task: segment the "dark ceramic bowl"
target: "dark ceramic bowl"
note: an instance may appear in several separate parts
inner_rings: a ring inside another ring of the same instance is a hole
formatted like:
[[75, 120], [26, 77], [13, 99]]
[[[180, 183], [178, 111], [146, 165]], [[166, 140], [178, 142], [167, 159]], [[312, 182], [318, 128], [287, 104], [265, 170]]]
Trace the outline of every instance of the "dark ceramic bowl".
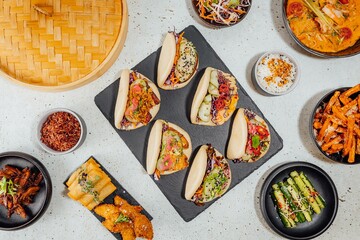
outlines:
[[246, 16], [249, 12], [252, 5], [252, 0], [249, 0], [250, 4], [246, 9], [246, 13], [242, 14], [236, 23], [230, 25], [218, 23], [217, 22], [213, 22], [209, 20], [204, 19], [200, 17], [197, 6], [196, 5], [198, 1], [199, 0], [191, 0], [194, 10], [200, 19], [206, 24], [211, 27], [221, 28], [234, 26], [235, 25], [242, 21]]
[[44, 214], [47, 209], [51, 199], [52, 193], [52, 185], [50, 177], [48, 172], [41, 162], [29, 155], [24, 153], [18, 152], [6, 152], [0, 154], [0, 170], [6, 165], [10, 165], [14, 167], [21, 168], [29, 167], [31, 171], [37, 173], [41, 172], [43, 176], [43, 180], [40, 184], [40, 189], [37, 194], [33, 198], [33, 202], [29, 205], [24, 207], [27, 215], [25, 219], [14, 213], [10, 218], [7, 218], [7, 210], [4, 206], [0, 205], [0, 230], [4, 230], [9, 231], [22, 229], [29, 226], [37, 221]]
[[348, 57], [356, 55], [360, 53], [360, 40], [359, 40], [352, 46], [348, 48], [338, 52], [322, 52], [312, 49], [308, 47], [299, 40], [295, 35], [291, 29], [289, 22], [287, 18], [287, 12], [286, 14], [287, 4], [288, 0], [283, 0], [283, 8], [282, 6], [283, 14], [282, 13], [285, 26], [287, 30], [295, 42], [303, 49], [311, 54], [324, 58], [337, 58]]
[[[347, 162], [348, 156], [343, 157], [341, 153], [328, 154], [322, 150], [320, 145], [317, 143], [315, 133], [313, 127], [313, 121], [316, 113], [318, 109], [322, 107], [327, 103], [328, 103], [330, 99], [336, 91], [344, 92], [345, 91], [349, 89], [349, 87], [342, 87], [344, 88], [339, 88], [331, 91], [324, 96], [320, 100], [316, 105], [310, 118], [310, 122], [309, 126], [310, 130], [310, 134], [312, 138], [316, 145], [323, 155], [332, 160], [343, 164], [359, 164], [360, 162], [360, 155], [355, 155], [355, 162], [353, 163], [349, 163]], [[354, 99], [358, 94], [359, 93], [357, 93], [352, 96], [349, 96]]]
[[[272, 171], [263, 184], [260, 194], [260, 204], [261, 210], [266, 222], [273, 230], [286, 239], [297, 239], [302, 240], [315, 238], [325, 232], [330, 227], [336, 216], [338, 208], [338, 194], [334, 183], [325, 171], [313, 164], [305, 162], [290, 162], [282, 165]], [[272, 189], [272, 185], [290, 176], [289, 173], [295, 170], [299, 172], [303, 171], [309, 178], [318, 192], [321, 194], [325, 201], [326, 207], [322, 210], [320, 214], [313, 214], [311, 222], [298, 223], [295, 228], [285, 228], [278, 215], [275, 205], [271, 196]]]

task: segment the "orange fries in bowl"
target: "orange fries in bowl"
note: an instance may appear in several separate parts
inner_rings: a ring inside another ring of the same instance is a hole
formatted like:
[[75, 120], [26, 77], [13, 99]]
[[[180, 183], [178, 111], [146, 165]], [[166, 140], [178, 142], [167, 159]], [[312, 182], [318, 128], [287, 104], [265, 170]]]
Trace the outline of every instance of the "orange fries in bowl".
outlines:
[[360, 84], [350, 88], [342, 88], [331, 91], [322, 98], [316, 106], [311, 118], [311, 133], [315, 142], [322, 153], [329, 158], [338, 162], [351, 164], [360, 163]]

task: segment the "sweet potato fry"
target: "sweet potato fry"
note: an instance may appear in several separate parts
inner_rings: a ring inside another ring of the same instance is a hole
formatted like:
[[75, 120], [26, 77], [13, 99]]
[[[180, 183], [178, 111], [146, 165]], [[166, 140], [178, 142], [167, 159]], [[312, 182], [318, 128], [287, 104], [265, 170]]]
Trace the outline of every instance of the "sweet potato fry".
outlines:
[[351, 148], [349, 153], [348, 162], [350, 163], [354, 163], [355, 161], [355, 157], [356, 145], [356, 141], [354, 137], [352, 140]]
[[340, 153], [338, 152], [340, 151], [334, 150], [330, 148], [330, 149], [325, 152], [329, 155], [336, 153]]
[[344, 143], [343, 156], [344, 156], [348, 155], [352, 146], [354, 137], [354, 131], [355, 119], [353, 118], [349, 118], [348, 121], [348, 126], [347, 133], [345, 135]]
[[325, 143], [330, 141], [331, 139], [336, 137], [337, 136], [337, 132], [333, 131], [331, 132], [326, 134], [325, 138], [324, 136], [324, 141]]
[[356, 154], [360, 154], [360, 138], [357, 138], [357, 139], [356, 143], [357, 141], [356, 146]]
[[343, 139], [339, 136], [333, 139], [329, 142], [323, 144], [321, 148], [323, 151], [327, 151], [332, 145], [339, 144], [342, 140]]
[[326, 113], [330, 113], [331, 108], [332, 110], [332, 106], [333, 106], [340, 95], [340, 91], [336, 91], [332, 97], [330, 99], [328, 103], [325, 108], [324, 112]]
[[332, 122], [337, 124], [338, 125], [346, 126], [346, 123], [345, 123], [338, 118], [334, 116], [331, 116], [330, 119]]
[[338, 127], [336, 130], [337, 133], [345, 133], [347, 130], [347, 128], [342, 127]]
[[315, 129], [321, 129], [322, 125], [323, 124], [319, 121], [314, 121], [313, 126]]
[[334, 106], [339, 107], [341, 107], [341, 103], [340, 103], [339, 99], [337, 99], [334, 105]]
[[347, 104], [352, 100], [349, 97], [354, 94], [360, 91], [360, 84], [359, 84], [355, 86], [342, 93], [339, 98], [341, 102], [345, 105]]
[[356, 99], [351, 101], [350, 102], [342, 107], [341, 106], [341, 111], [345, 116], [349, 110], [357, 106], [357, 101]]
[[354, 127], [354, 131], [359, 138], [360, 138], [360, 127], [359, 126], [355, 124]]
[[346, 123], [347, 121], [347, 119], [345, 115], [340, 111], [338, 107], [334, 106], [333, 105], [332, 110], [333, 114], [342, 121]]
[[327, 118], [324, 123], [318, 134], [317, 139], [318, 141], [322, 141], [325, 135], [325, 131], [326, 131], [330, 124], [330, 118]]
[[331, 146], [331, 149], [338, 152], [343, 149], [344, 145], [339, 143], [340, 144], [335, 144]]

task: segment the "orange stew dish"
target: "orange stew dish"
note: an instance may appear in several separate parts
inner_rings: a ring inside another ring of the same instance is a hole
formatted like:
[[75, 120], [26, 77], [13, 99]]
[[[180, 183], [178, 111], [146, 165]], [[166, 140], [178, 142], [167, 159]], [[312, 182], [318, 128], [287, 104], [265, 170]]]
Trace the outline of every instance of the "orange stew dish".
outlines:
[[290, 27], [297, 38], [306, 46], [314, 50], [322, 52], [338, 52], [354, 45], [360, 39], [360, 0], [288, 0], [286, 8], [286, 12]]

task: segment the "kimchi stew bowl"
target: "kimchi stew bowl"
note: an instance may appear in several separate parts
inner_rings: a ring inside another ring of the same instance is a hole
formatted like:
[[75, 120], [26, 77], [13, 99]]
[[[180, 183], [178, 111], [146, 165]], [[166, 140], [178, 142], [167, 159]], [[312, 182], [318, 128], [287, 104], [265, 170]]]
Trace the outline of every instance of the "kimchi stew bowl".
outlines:
[[[282, 13], [285, 26], [288, 32], [295, 42], [303, 49], [309, 53], [316, 56], [324, 58], [339, 58], [348, 57], [356, 55], [360, 53], [360, 39], [357, 40], [354, 45], [348, 47], [342, 50], [335, 52], [320, 51], [305, 45], [296, 35], [292, 29], [290, 25], [290, 21], [288, 20], [287, 7], [289, 0], [283, 0]], [[303, 3], [305, 2], [299, 1]], [[360, 22], [360, 18], [358, 21]]]
[[58, 108], [45, 112], [47, 113], [43, 114], [38, 123], [36, 130], [36, 138], [38, 142], [42, 149], [51, 154], [56, 155], [66, 154], [71, 152], [75, 150], [81, 146], [85, 139], [86, 135], [86, 128], [85, 123], [81, 117], [76, 113], [68, 109], [62, 108]]

